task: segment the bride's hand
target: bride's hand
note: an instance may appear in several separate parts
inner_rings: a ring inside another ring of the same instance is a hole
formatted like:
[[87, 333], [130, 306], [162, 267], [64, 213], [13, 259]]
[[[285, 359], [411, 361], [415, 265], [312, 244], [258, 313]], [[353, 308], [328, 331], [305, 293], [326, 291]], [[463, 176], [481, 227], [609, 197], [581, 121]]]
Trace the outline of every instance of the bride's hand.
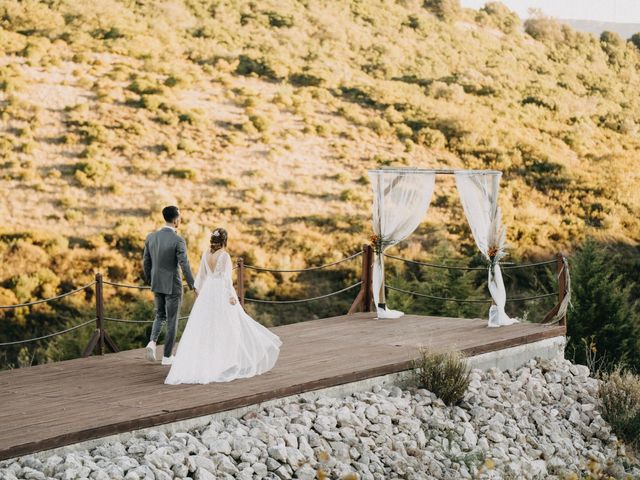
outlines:
[[229, 301], [231, 305], [235, 305], [237, 303], [235, 298], [234, 297], [230, 297]]

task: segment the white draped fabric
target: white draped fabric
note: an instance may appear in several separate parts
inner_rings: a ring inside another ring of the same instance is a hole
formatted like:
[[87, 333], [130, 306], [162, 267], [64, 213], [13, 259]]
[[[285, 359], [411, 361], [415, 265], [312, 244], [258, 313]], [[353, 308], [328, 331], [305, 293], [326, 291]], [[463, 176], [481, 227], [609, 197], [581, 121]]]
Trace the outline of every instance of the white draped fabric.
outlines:
[[383, 171], [369, 171], [371, 182], [374, 194], [373, 217], [372, 222], [374, 231], [381, 243], [382, 251], [376, 254], [373, 269], [373, 295], [379, 318], [399, 318], [404, 312], [379, 307], [380, 303], [384, 304], [384, 264], [383, 253], [385, 249], [400, 242], [411, 234], [417, 227], [427, 212], [435, 185], [435, 172], [393, 170]]
[[488, 288], [495, 304], [490, 307], [488, 327], [497, 327], [517, 323], [517, 319], [512, 319], [505, 313], [506, 292], [500, 268], [499, 261], [504, 255], [505, 230], [501, 223], [501, 213], [497, 202], [501, 172], [455, 172], [456, 183], [465, 214], [469, 224], [476, 244], [482, 253], [492, 264], [489, 269], [488, 280]]

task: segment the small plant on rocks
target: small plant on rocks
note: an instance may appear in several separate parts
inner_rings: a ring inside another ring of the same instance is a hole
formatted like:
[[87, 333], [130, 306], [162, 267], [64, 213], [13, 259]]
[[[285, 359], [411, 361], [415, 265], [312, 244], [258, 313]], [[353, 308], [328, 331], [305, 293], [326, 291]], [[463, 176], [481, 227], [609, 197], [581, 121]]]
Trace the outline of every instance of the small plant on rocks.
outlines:
[[599, 393], [602, 401], [602, 415], [619, 437], [637, 449], [640, 449], [640, 376], [618, 368], [609, 374], [605, 375], [599, 389]]
[[414, 363], [414, 379], [417, 385], [434, 393], [448, 405], [452, 406], [461, 403], [470, 383], [470, 369], [461, 353], [456, 352], [435, 353], [422, 348], [419, 352], [419, 357]]

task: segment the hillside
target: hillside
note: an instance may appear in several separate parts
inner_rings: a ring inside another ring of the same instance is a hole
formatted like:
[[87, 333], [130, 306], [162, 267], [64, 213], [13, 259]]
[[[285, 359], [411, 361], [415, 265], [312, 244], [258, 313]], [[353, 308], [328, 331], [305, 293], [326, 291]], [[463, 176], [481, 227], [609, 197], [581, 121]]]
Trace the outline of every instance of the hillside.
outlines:
[[[138, 282], [141, 245], [146, 234], [160, 222], [159, 208], [174, 201], [183, 208], [184, 232], [194, 259], [210, 229], [223, 224], [230, 232], [232, 254], [244, 254], [248, 263], [288, 268], [334, 260], [368, 242], [371, 195], [366, 170], [380, 165], [500, 169], [503, 173], [501, 204], [514, 257], [535, 258], [574, 247], [590, 233], [605, 242], [633, 246], [640, 240], [640, 174], [638, 168], [640, 105], [640, 51], [613, 33], [597, 38], [546, 19], [533, 19], [523, 27], [516, 16], [498, 3], [479, 11], [462, 10], [451, 0], [411, 1], [209, 1], [203, 0], [70, 2], [5, 0], [0, 7], [0, 214], [5, 220], [0, 236], [0, 305], [26, 300], [89, 281], [97, 269], [115, 280]], [[438, 184], [428, 221], [414, 238], [410, 255], [427, 257], [439, 243], [453, 245], [451, 253], [466, 256], [474, 250], [452, 181], [444, 179]], [[255, 296], [272, 296], [280, 280], [266, 275], [250, 286]], [[285, 295], [300, 287], [283, 285]]]

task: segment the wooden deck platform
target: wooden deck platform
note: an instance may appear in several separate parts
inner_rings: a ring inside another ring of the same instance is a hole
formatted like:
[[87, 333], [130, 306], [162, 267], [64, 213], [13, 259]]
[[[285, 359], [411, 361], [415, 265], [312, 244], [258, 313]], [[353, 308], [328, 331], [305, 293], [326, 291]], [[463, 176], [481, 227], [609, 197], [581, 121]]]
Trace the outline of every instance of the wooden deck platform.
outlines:
[[273, 329], [284, 342], [278, 363], [273, 370], [261, 376], [224, 384], [168, 386], [163, 383], [169, 367], [147, 363], [142, 349], [15, 370], [0, 373], [0, 460], [109, 435], [233, 409], [277, 398], [405, 370], [409, 367], [420, 344], [436, 350], [459, 349], [469, 356], [565, 335], [565, 327], [523, 324], [495, 329], [486, 328], [486, 321], [408, 315], [396, 320], [376, 320], [373, 314], [361, 313], [282, 326]]

